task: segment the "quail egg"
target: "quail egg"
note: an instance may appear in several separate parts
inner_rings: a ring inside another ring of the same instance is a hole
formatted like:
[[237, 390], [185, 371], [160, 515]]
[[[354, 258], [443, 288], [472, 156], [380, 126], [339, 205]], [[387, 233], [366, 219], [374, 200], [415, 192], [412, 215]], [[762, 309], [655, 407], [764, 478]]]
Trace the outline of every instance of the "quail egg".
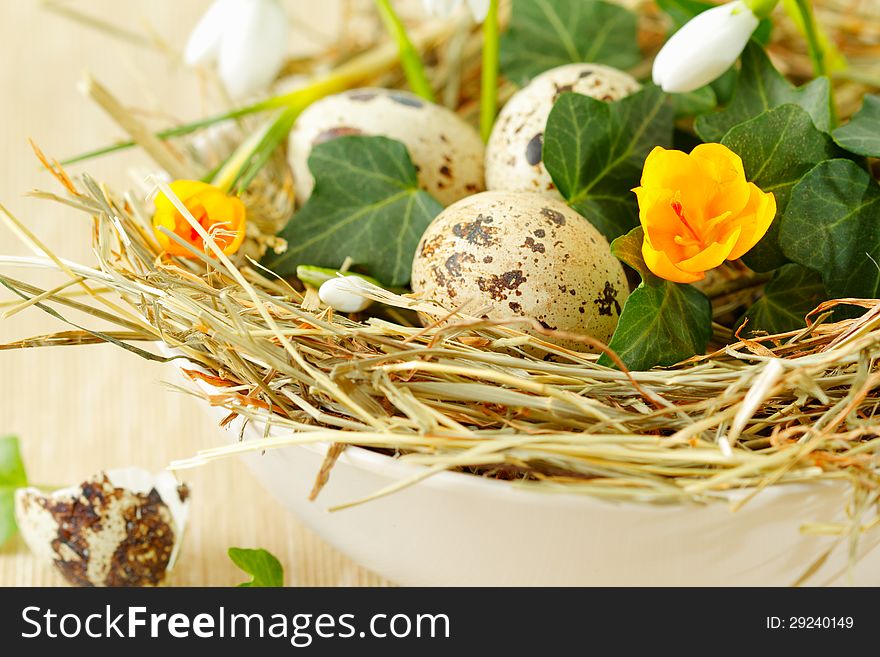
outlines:
[[638, 90], [640, 85], [628, 74], [607, 66], [590, 63], [577, 63], [562, 66], [549, 70], [536, 77], [509, 100], [500, 112], [486, 148], [486, 188], [491, 190], [528, 191], [541, 193], [556, 198], [561, 198], [542, 161], [543, 135], [549, 115], [555, 102], [562, 93], [573, 92], [606, 101], [618, 100]]
[[[627, 281], [621, 264], [611, 253], [608, 242], [586, 219], [561, 202], [533, 192], [484, 192], [457, 202], [440, 213], [428, 227], [417, 248], [412, 269], [412, 286], [414, 292], [449, 309], [462, 307], [466, 314], [478, 313], [493, 319], [531, 317], [545, 328], [589, 336], [607, 343], [612, 336], [628, 293]], [[588, 344], [560, 336], [551, 340], [556, 344], [577, 351], [590, 351]]]
[[396, 139], [405, 145], [417, 170], [421, 187], [445, 206], [485, 188], [483, 170], [484, 146], [477, 131], [452, 111], [404, 91], [378, 88], [361, 88], [326, 97], [314, 103], [300, 115], [289, 137], [289, 156], [294, 175], [297, 200], [302, 203], [309, 197], [315, 183], [308, 166], [308, 158], [314, 146], [334, 138], [347, 135], [378, 135]]

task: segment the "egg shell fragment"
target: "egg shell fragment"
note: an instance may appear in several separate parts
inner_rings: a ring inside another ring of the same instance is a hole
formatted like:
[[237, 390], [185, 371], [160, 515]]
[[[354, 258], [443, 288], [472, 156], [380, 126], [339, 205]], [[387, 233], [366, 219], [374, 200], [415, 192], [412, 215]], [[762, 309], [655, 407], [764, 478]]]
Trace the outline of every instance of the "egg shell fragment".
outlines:
[[626, 73], [604, 65], [589, 63], [575, 63], [551, 69], [534, 78], [531, 82], [513, 95], [500, 112], [486, 148], [486, 186], [488, 190], [528, 191], [541, 193], [553, 198], [562, 199], [542, 161], [543, 137], [547, 121], [554, 104], [562, 93], [573, 92], [608, 102], [618, 100], [638, 90], [640, 86], [636, 80]]
[[16, 490], [15, 501], [16, 518], [23, 538], [35, 556], [55, 566], [66, 580], [76, 586], [155, 586], [161, 584], [177, 559], [188, 514], [188, 488], [166, 472], [155, 475], [139, 468], [127, 468], [99, 473], [79, 485], [46, 493], [32, 487]]
[[308, 167], [308, 158], [314, 146], [334, 138], [349, 135], [366, 135], [383, 136], [398, 140], [406, 146], [417, 170], [420, 187], [446, 206], [466, 196], [484, 190], [484, 146], [477, 131], [452, 111], [404, 91], [378, 88], [361, 88], [326, 97], [314, 103], [300, 115], [289, 137], [289, 157], [294, 176], [297, 200], [303, 204], [313, 191], [314, 179]]
[[[421, 298], [433, 300], [448, 309], [463, 308], [464, 314], [485, 316], [492, 319], [531, 317], [546, 329], [586, 335], [607, 343], [615, 330], [629, 288], [621, 264], [611, 253], [608, 242], [587, 220], [563, 203], [535, 193], [513, 192], [485, 192], [457, 202], [439, 214], [422, 237], [413, 262], [412, 288]], [[592, 351], [590, 344], [563, 337], [553, 337], [551, 342], [576, 351]], [[527, 332], [540, 335], [539, 331], [520, 325]]]

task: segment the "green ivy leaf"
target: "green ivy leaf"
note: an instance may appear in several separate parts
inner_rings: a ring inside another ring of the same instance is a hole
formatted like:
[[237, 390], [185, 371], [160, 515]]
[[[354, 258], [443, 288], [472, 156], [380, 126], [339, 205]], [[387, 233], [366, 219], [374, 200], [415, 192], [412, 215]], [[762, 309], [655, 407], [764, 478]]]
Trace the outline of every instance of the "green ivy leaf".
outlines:
[[404, 145], [392, 139], [373, 136], [344, 136], [316, 146], [309, 159], [309, 166], [316, 180], [314, 191], [305, 206], [297, 212], [278, 235], [288, 242], [288, 250], [281, 255], [269, 254], [263, 264], [281, 276], [292, 276], [300, 264], [339, 268], [347, 256], [386, 285], [405, 285], [409, 280], [412, 259], [420, 237], [433, 218], [442, 210], [442, 206], [418, 186], [416, 170]]
[[524, 85], [531, 78], [549, 69], [569, 63], [592, 62], [604, 64], [625, 70], [639, 63], [642, 56], [637, 44], [636, 16], [620, 6], [599, 0], [516, 0], [514, 4], [509, 28], [501, 39], [501, 70], [505, 76], [518, 84]]
[[706, 142], [719, 142], [731, 128], [755, 117], [765, 111], [784, 104], [798, 104], [810, 114], [816, 127], [827, 132], [830, 125], [829, 83], [827, 78], [819, 78], [799, 88], [792, 86], [773, 66], [761, 46], [754, 42], [748, 44], [741, 57], [742, 67], [733, 97], [728, 107], [723, 111], [698, 117], [695, 124], [696, 131]]
[[13, 536], [17, 530], [14, 511], [14, 497], [16, 489], [27, 486], [27, 479], [23, 461], [21, 457], [18, 438], [12, 436], [0, 437], [0, 547]]
[[645, 158], [654, 146], [671, 144], [673, 125], [673, 110], [665, 95], [656, 86], [648, 85], [637, 93], [610, 104], [580, 94], [566, 93], [559, 98], [549, 116], [544, 137], [543, 161], [559, 191], [572, 207], [589, 220], [609, 241], [628, 231], [637, 223], [637, 207], [632, 188], [638, 185]]
[[252, 576], [252, 580], [238, 585], [240, 587], [283, 587], [283, 568], [279, 560], [269, 552], [263, 549], [250, 549], [231, 547], [227, 552], [233, 563], [246, 573]]
[[766, 111], [758, 116], [734, 127], [725, 135], [721, 142], [742, 157], [747, 178], [763, 190], [774, 194], [777, 205], [777, 216], [766, 235], [743, 259], [749, 267], [757, 271], [770, 271], [784, 264], [787, 260], [779, 244], [778, 234], [782, 216], [788, 203], [792, 187], [818, 162], [844, 155], [827, 134], [816, 129], [809, 114], [800, 106], [788, 104]]
[[745, 332], [762, 331], [773, 334], [799, 329], [805, 326], [805, 316], [828, 297], [819, 273], [795, 263], [789, 263], [775, 271], [772, 278], [765, 286], [762, 297], [750, 307], [736, 325], [740, 327], [745, 319], [749, 319]]
[[801, 106], [786, 104], [766, 111], [753, 119], [733, 127], [720, 142], [735, 152], [742, 158], [747, 178], [765, 191], [774, 193], [779, 211], [785, 211], [793, 185], [819, 162], [845, 155], [827, 134], [816, 129], [809, 114]]
[[616, 258], [636, 271], [640, 276], [642, 280], [653, 285], [658, 284], [662, 281], [652, 273], [645, 262], [642, 252], [642, 247], [644, 239], [644, 230], [640, 225], [625, 234], [612, 241], [611, 246], [612, 253]]
[[793, 261], [820, 272], [828, 294], [833, 298], [853, 297], [862, 298], [878, 298], [880, 290], [880, 186], [866, 171], [850, 160], [834, 159], [819, 163], [794, 186], [780, 230], [780, 242], [786, 256]]
[[[641, 284], [626, 300], [618, 324], [609, 346], [631, 370], [647, 370], [656, 365], [672, 365], [704, 351], [712, 334], [712, 312], [710, 300], [694, 287], [670, 282], [654, 276], [645, 264], [641, 251], [644, 234], [640, 226], [612, 242], [612, 251], [616, 257], [640, 273], [643, 279]], [[613, 361], [603, 353], [598, 362], [603, 365], [613, 366]]]
[[[609, 346], [631, 370], [643, 371], [657, 365], [668, 366], [705, 351], [712, 334], [712, 313], [710, 300], [692, 286], [664, 281], [657, 285], [647, 285], [643, 282], [626, 300], [619, 322]], [[603, 354], [599, 364], [611, 365], [610, 359]]]
[[739, 74], [736, 68], [732, 67], [709, 85], [713, 90], [717, 99], [718, 105], [726, 105], [731, 101], [736, 88]]
[[708, 85], [686, 93], [673, 94], [672, 99], [675, 110], [675, 118], [678, 119], [702, 115], [711, 112], [717, 107], [718, 103], [715, 92], [711, 86]]
[[869, 157], [880, 157], [880, 95], [866, 95], [861, 108], [846, 125], [834, 130], [833, 137], [840, 146], [853, 153]]

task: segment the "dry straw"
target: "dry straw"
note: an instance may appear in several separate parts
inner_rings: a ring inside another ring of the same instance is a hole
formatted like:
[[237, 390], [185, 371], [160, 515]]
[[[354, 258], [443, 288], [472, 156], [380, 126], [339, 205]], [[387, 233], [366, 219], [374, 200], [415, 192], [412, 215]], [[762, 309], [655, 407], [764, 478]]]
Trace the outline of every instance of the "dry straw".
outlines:
[[[313, 493], [332, 475], [332, 464], [347, 445], [363, 446], [425, 467], [418, 477], [371, 496], [383, 495], [448, 468], [503, 479], [535, 491], [583, 494], [611, 500], [659, 503], [728, 501], [727, 490], [749, 489], [735, 509], [768, 486], [830, 480], [850, 485], [844, 523], [820, 519], [803, 530], [849, 540], [852, 555], [859, 535], [880, 524], [880, 437], [877, 358], [880, 353], [880, 300], [847, 300], [825, 304], [812, 314], [809, 328], [785, 334], [736, 340], [715, 352], [666, 369], [632, 372], [598, 366], [594, 356], [563, 349], [542, 338], [522, 333], [515, 322], [486, 322], [476, 306], [442, 310], [429, 301], [398, 295], [363, 282], [362, 294], [384, 304], [374, 317], [349, 318], [320, 307], [314, 293], [302, 293], [264, 269], [245, 252], [231, 259], [215, 248], [190, 260], [161, 257], [143, 197], [117, 196], [86, 175], [73, 182], [59, 167], [46, 162], [66, 188], [64, 195], [37, 194], [79, 209], [91, 217], [97, 263], [94, 268], [67, 262], [50, 253], [24, 224], [2, 208], [5, 221], [35, 253], [32, 257], [0, 257], [1, 266], [45, 267], [66, 273], [68, 281], [47, 291], [9, 277], [0, 279], [19, 299], [2, 307], [7, 316], [35, 306], [61, 318], [77, 310], [113, 327], [102, 331], [75, 325], [72, 330], [6, 345], [0, 349], [111, 342], [150, 359], [176, 361], [190, 379], [206, 384], [188, 388], [206, 402], [264, 428], [266, 437], [209, 449], [171, 466], [180, 470], [238, 453], [306, 443], [331, 445]], [[754, 293], [755, 279], [722, 280], [713, 294], [718, 308]], [[248, 193], [257, 198], [278, 196], [277, 175], [269, 168]], [[864, 308], [862, 317], [830, 324], [830, 309], [844, 302]], [[467, 70], [452, 72], [441, 56], [436, 68], [457, 85], [473, 76]], [[425, 328], [417, 323], [416, 312], [443, 316], [446, 320]], [[155, 341], [164, 342], [180, 356], [156, 356]], [[455, 46], [456, 57], [471, 47], [469, 38]], [[730, 331], [718, 326], [716, 337], [730, 337]]]
[[[79, 310], [116, 325], [115, 333], [80, 330], [29, 340], [8, 347], [43, 346], [106, 340], [131, 343], [160, 340], [181, 353], [180, 363], [189, 377], [210, 384], [211, 392], [199, 392], [208, 403], [272, 428], [274, 437], [207, 450], [173, 467], [184, 468], [243, 451], [314, 442], [362, 445], [399, 453], [401, 459], [433, 467], [462, 469], [516, 480], [523, 485], [621, 499], [660, 502], [711, 499], [729, 489], [825, 479], [849, 480], [874, 501], [878, 493], [878, 380], [873, 361], [880, 352], [880, 301], [849, 300], [868, 310], [861, 318], [835, 323], [817, 321], [802, 331], [743, 340], [670, 369], [632, 373], [598, 366], [594, 356], [570, 351], [519, 331], [515, 324], [478, 319], [479, 307], [448, 312], [426, 301], [398, 295], [363, 282], [363, 294], [392, 308], [397, 321], [375, 316], [360, 322], [313, 306], [311, 300], [246, 257], [234, 262], [217, 250], [192, 261], [162, 259], [139, 200], [116, 198], [89, 177], [82, 178], [83, 191], [64, 200], [92, 214], [99, 266], [92, 268], [66, 263], [52, 255], [9, 214], [6, 218], [34, 248], [35, 258], [0, 258], [0, 264], [62, 268], [72, 280], [48, 292], [7, 277], [2, 282], [24, 300], [6, 313], [28, 306]], [[415, 311], [448, 316], [447, 322], [426, 328], [405, 320]]]

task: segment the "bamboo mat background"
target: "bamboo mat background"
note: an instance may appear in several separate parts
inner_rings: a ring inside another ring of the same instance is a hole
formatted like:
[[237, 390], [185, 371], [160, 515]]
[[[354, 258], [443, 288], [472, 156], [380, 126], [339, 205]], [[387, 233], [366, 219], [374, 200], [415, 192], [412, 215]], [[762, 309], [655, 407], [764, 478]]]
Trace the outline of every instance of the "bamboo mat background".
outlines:
[[[39, 169], [26, 140], [31, 136], [50, 157], [62, 158], [117, 139], [122, 134], [101, 111], [78, 93], [76, 83], [86, 69], [127, 103], [187, 121], [205, 113], [196, 76], [169, 63], [168, 55], [86, 28], [40, 6], [38, 0], [4, 0], [0, 32], [0, 200], [58, 254], [76, 261], [92, 263], [86, 219], [74, 210], [22, 196], [34, 187], [56, 191], [52, 180]], [[112, 346], [89, 346], [0, 352], [0, 435], [19, 435], [31, 482], [56, 485], [73, 484], [101, 469], [137, 465], [156, 470], [215, 442], [217, 431], [197, 400], [163, 388], [162, 381], [172, 379], [168, 370]], [[225, 555], [229, 546], [263, 547], [275, 553], [285, 566], [288, 586], [380, 585], [387, 583], [347, 559], [302, 526], [267, 495], [239, 461], [229, 460], [187, 472], [185, 479], [193, 491], [191, 516], [182, 554], [169, 584], [190, 586], [233, 585], [245, 579]], [[178, 52], [208, 0], [80, 0], [58, 3], [142, 33], [153, 33]], [[294, 22], [290, 46], [299, 50], [313, 46], [320, 34], [332, 34], [340, 19], [338, 0], [307, 2], [284, 2]], [[0, 586], [63, 585], [53, 568], [35, 562], [18, 536], [0, 551]], [[0, 344], [68, 327], [32, 308], [0, 323]], [[86, 167], [95, 178], [120, 186], [130, 185], [129, 166], [149, 166], [143, 155], [128, 153], [94, 161]], [[4, 269], [5, 274], [51, 288], [62, 280], [45, 272]], [[26, 255], [26, 250], [5, 227], [0, 226], [0, 254]], [[4, 289], [0, 302], [11, 298]]]

